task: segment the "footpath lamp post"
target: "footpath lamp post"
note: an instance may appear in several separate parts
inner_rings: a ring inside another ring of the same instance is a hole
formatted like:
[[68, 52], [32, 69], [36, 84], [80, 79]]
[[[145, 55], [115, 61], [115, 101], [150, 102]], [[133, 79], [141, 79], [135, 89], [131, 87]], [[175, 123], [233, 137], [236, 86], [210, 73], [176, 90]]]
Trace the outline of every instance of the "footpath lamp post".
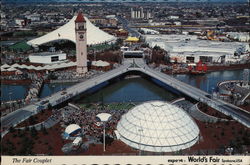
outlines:
[[141, 138], [143, 130], [142, 128], [140, 129], [138, 129], [138, 130], [140, 137], [139, 151], [139, 155], [141, 156]]
[[100, 120], [103, 124], [103, 150], [105, 153], [105, 123], [111, 118], [111, 114], [107, 113], [101, 113], [95, 116], [100, 119]]
[[11, 97], [12, 93], [10, 89], [9, 94], [9, 100], [10, 112], [12, 112], [12, 106], [11, 99], [12, 101]]

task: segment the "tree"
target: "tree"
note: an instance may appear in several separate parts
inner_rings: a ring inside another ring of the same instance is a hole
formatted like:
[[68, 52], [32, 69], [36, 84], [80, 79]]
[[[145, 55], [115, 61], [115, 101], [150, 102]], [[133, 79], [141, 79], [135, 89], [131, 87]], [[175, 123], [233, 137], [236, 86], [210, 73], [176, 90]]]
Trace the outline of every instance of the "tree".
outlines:
[[32, 116], [30, 116], [29, 119], [29, 124], [32, 125], [36, 123], [36, 121], [34, 117]]
[[30, 131], [31, 137], [37, 137], [37, 129], [36, 131], [35, 127], [32, 127]]
[[22, 137], [23, 135], [23, 131], [22, 133], [20, 129], [17, 129], [17, 133], [18, 137]]
[[30, 130], [28, 126], [26, 128], [25, 126], [25, 131], [29, 131]]
[[223, 131], [222, 129], [221, 136], [224, 136], [225, 135], [224, 130]]
[[140, 45], [142, 46], [141, 47], [145, 48], [149, 47], [149, 44], [148, 43], [144, 43]]
[[43, 129], [43, 133], [44, 135], [48, 135], [48, 132], [46, 128], [44, 126]]
[[11, 126], [9, 129], [10, 133], [14, 133], [16, 130]]
[[169, 55], [165, 55], [164, 58], [165, 63], [170, 63], [170, 56]]
[[22, 141], [21, 143], [22, 145], [20, 150], [19, 155], [31, 155], [33, 154], [32, 149], [33, 149], [34, 141], [31, 139], [25, 136], [23, 136], [21, 140]]
[[116, 42], [117, 45], [122, 45], [123, 44], [123, 40], [120, 38], [118, 38]]
[[196, 12], [195, 14], [197, 18], [201, 18], [202, 16], [203, 15], [199, 12]]
[[48, 110], [52, 110], [53, 107], [52, 106], [49, 102], [48, 104]]
[[5, 145], [3, 146], [2, 147], [2, 151], [7, 153], [7, 155], [14, 155], [13, 151], [15, 150], [15, 147], [13, 143], [8, 139], [6, 142], [6, 147]]
[[42, 131], [44, 135], [47, 135], [48, 134], [47, 130], [44, 126], [43, 124], [42, 126]]
[[52, 80], [56, 80], [58, 77], [52, 73], [50, 73], [49, 72], [48, 79]]
[[154, 50], [160, 50], [161, 48], [159, 46], [155, 45], [153, 49]]

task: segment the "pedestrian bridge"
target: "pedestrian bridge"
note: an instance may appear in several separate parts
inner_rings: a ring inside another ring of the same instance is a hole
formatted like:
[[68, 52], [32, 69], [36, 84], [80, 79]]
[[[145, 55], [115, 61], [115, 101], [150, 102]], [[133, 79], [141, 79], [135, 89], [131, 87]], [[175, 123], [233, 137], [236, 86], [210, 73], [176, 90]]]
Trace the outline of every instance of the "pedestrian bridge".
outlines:
[[[3, 127], [9, 128], [10, 126], [14, 126], [19, 123], [26, 119], [30, 116], [35, 114], [39, 112], [39, 107], [41, 107], [43, 102], [47, 102], [42, 106], [48, 106], [48, 104], [55, 106], [92, 88], [96, 86], [130, 71], [138, 71], [156, 79], [177, 90], [185, 95], [190, 97], [200, 102], [205, 103], [215, 109], [229, 116], [238, 121], [249, 128], [250, 128], [250, 113], [238, 107], [223, 101], [217, 98], [212, 98], [212, 96], [208, 93], [190, 85], [182, 82], [170, 76], [158, 71], [156, 71], [150, 68], [145, 64], [144, 59], [138, 58], [136, 59], [128, 59], [124, 60], [122, 65], [120, 67], [100, 75], [79, 83], [68, 88], [67, 89], [67, 94], [62, 95], [62, 93], [58, 92], [52, 95], [41, 100], [41, 101], [31, 105], [29, 105], [20, 109], [1, 118]], [[22, 113], [23, 111], [31, 113]], [[16, 115], [21, 113], [22, 115]]]

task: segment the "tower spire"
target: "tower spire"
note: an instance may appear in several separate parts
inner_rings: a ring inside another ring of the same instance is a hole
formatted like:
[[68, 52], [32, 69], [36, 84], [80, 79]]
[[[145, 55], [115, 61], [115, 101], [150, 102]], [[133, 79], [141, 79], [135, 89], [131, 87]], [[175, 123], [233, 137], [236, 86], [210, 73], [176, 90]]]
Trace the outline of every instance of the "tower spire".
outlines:
[[81, 11], [79, 13], [78, 11], [77, 19], [76, 17], [75, 23], [83, 22], [87, 22], [86, 21]]

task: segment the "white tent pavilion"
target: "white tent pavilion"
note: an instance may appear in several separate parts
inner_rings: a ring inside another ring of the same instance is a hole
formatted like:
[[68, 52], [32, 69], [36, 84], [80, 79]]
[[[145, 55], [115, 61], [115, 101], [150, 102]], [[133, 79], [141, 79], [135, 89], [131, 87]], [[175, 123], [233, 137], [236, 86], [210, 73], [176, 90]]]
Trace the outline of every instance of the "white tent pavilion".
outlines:
[[3, 68], [9, 68], [11, 66], [7, 64], [5, 64], [1, 66], [1, 70]]
[[[27, 42], [27, 44], [34, 46], [42, 45], [43, 44], [54, 41], [61, 40], [69, 40], [75, 43], [76, 42], [75, 33], [75, 24], [76, 16], [74, 16], [69, 22], [57, 29], [45, 35], [35, 39], [33, 39]], [[93, 45], [105, 43], [108, 43], [116, 41], [116, 37], [113, 36], [101, 30], [90, 22], [87, 17], [84, 17], [86, 21], [87, 35], [87, 45]]]
[[81, 127], [79, 125], [75, 124], [70, 124], [70, 125], [66, 127], [65, 132], [66, 134], [70, 135], [81, 129]]
[[105, 67], [110, 65], [108, 62], [100, 60], [96, 61], [92, 61], [92, 65], [94, 66], [101, 67]]
[[17, 69], [12, 67], [7, 69], [5, 70], [7, 71], [17, 71]]
[[20, 65], [16, 63], [12, 65], [11, 66], [11, 67], [16, 68], [18, 68]]
[[112, 116], [108, 113], [101, 113], [96, 116], [103, 122], [107, 122], [110, 118]]

